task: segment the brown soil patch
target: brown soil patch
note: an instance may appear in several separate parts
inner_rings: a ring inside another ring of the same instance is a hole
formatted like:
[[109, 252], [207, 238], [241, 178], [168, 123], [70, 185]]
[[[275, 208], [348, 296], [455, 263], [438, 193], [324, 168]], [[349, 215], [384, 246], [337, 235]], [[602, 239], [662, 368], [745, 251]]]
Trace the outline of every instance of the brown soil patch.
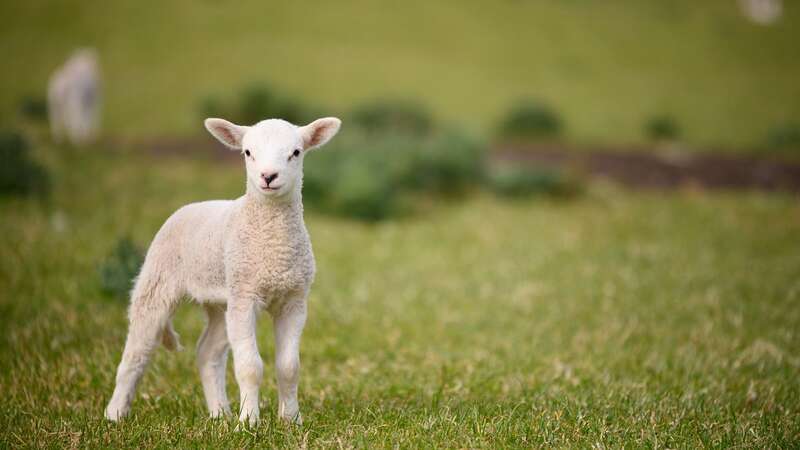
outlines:
[[611, 179], [628, 186], [665, 189], [686, 186], [725, 189], [757, 189], [762, 190], [800, 192], [800, 163], [759, 156], [672, 150], [595, 148], [578, 150], [555, 146], [536, 146], [520, 147], [499, 147], [493, 153], [493, 159], [500, 162], [510, 162], [542, 167], [570, 170]]

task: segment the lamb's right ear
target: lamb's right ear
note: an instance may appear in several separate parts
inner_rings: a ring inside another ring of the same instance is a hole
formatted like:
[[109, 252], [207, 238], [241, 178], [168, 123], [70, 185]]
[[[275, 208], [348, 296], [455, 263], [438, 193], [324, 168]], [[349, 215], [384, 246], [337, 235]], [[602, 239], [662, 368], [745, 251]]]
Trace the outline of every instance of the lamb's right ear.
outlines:
[[215, 118], [208, 118], [203, 122], [206, 128], [215, 138], [228, 147], [235, 150], [241, 150], [242, 146], [242, 140], [249, 127], [236, 125], [223, 119]]

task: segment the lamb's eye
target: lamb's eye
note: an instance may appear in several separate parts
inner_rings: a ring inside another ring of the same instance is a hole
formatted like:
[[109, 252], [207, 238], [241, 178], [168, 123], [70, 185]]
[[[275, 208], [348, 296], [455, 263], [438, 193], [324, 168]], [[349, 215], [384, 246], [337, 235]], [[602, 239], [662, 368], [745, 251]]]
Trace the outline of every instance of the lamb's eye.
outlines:
[[298, 157], [300, 154], [300, 150], [296, 149], [295, 149], [292, 155], [294, 156], [292, 157]]
[[245, 155], [249, 157], [251, 154], [249, 150], [245, 150]]

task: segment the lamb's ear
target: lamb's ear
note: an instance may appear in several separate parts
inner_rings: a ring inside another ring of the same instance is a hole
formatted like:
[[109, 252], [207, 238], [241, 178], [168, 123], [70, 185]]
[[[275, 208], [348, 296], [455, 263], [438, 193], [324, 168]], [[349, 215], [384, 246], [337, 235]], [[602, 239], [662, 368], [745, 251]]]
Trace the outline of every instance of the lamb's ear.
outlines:
[[341, 120], [334, 117], [328, 117], [315, 120], [315, 121], [299, 129], [303, 138], [304, 146], [304, 150], [310, 150], [321, 146], [328, 142], [331, 138], [335, 136], [339, 130], [341, 125]]
[[223, 119], [215, 118], [208, 118], [203, 122], [206, 128], [215, 138], [228, 147], [235, 150], [241, 150], [242, 146], [242, 140], [249, 127], [236, 125]]

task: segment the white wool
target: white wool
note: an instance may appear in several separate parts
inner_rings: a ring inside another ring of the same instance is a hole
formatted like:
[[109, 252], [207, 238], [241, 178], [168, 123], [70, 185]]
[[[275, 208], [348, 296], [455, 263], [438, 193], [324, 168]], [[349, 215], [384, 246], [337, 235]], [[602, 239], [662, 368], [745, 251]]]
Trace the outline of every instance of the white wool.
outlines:
[[316, 270], [310, 240], [304, 223], [301, 196], [303, 158], [308, 150], [323, 145], [338, 132], [340, 120], [326, 117], [301, 128], [281, 120], [265, 120], [251, 127], [238, 126], [221, 119], [206, 119], [206, 128], [229, 148], [242, 151], [247, 171], [246, 194], [236, 200], [199, 202], [182, 207], [166, 221], [153, 240], [131, 295], [129, 334], [117, 375], [117, 384], [106, 411], [106, 418], [116, 420], [127, 414], [138, 382], [159, 339], [168, 348], [179, 348], [178, 339], [170, 324], [170, 318], [181, 298], [187, 296], [204, 305], [208, 318], [208, 325], [198, 343], [198, 366], [211, 416], [229, 415], [230, 409], [225, 390], [225, 368], [229, 346], [233, 350], [235, 372], [241, 395], [240, 420], [257, 421], [259, 416], [258, 396], [264, 367], [257, 347], [255, 323], [258, 309], [265, 308], [273, 316], [276, 344], [276, 365], [280, 416], [288, 421], [301, 422], [297, 397], [299, 369], [299, 344], [306, 316], [306, 300]]

